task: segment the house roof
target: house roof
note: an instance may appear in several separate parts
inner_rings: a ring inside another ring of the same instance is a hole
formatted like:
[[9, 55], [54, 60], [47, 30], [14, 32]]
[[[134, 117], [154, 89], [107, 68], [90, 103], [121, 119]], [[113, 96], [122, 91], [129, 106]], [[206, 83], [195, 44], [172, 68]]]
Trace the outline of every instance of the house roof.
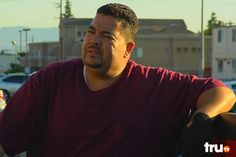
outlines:
[[92, 19], [93, 18], [65, 18], [61, 20], [60, 25], [61, 27], [61, 25], [65, 26], [74, 25], [86, 25], [87, 26], [91, 23]]
[[159, 32], [157, 33], [193, 33], [193, 32], [186, 29], [177, 24], [170, 24], [169, 26], [163, 29]]
[[186, 29], [187, 28], [185, 23], [183, 19], [139, 19], [139, 21], [140, 27], [147, 26], [147, 25], [151, 26], [155, 26], [166, 27], [172, 24], [175, 24], [180, 26]]
[[188, 28], [187, 27], [183, 19], [140, 19], [140, 28], [138, 34], [149, 34], [166, 33], [194, 33], [190, 31], [186, 29]]

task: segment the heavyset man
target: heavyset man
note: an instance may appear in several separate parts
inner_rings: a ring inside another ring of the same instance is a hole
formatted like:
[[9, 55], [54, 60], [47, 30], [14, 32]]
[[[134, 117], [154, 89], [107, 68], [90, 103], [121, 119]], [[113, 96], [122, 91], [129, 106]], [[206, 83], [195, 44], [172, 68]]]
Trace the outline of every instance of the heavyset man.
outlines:
[[167, 157], [172, 156], [175, 148], [175, 142], [187, 124], [190, 129], [194, 122], [191, 117], [198, 115], [205, 118], [211, 118], [223, 112], [229, 111], [235, 102], [235, 94], [221, 82], [211, 78], [205, 79], [190, 75], [186, 75], [160, 68], [147, 67], [137, 64], [129, 59], [135, 46], [135, 38], [138, 28], [138, 21], [134, 11], [124, 4], [111, 3], [100, 7], [88, 28], [82, 47], [82, 58], [68, 61], [54, 63], [42, 69], [31, 77], [14, 95], [1, 115], [0, 124], [0, 135], [1, 153], [5, 152], [10, 155], [14, 155], [23, 151], [27, 151], [28, 156], [39, 157], [151, 157]]

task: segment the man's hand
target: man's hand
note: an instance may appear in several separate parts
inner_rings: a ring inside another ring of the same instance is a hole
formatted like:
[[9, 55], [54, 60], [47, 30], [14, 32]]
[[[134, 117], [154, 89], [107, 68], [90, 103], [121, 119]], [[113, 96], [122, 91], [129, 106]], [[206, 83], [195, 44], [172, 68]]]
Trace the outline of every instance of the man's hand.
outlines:
[[6, 104], [5, 100], [4, 99], [4, 94], [3, 90], [0, 89], [0, 112], [5, 108]]
[[211, 118], [209, 118], [209, 116], [203, 113], [196, 113], [193, 118], [191, 126], [184, 128], [181, 138], [182, 144], [182, 151], [183, 157], [209, 157], [210, 155], [206, 153], [205, 154], [204, 147], [205, 142], [211, 142], [212, 138], [212, 126], [213, 122]]

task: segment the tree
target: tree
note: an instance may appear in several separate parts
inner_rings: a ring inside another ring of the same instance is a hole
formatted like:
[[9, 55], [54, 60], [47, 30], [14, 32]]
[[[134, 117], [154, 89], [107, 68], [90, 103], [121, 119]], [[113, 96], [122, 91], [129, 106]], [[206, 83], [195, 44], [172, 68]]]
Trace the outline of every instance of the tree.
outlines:
[[226, 25], [222, 22], [223, 21], [217, 20], [217, 18], [216, 13], [212, 12], [211, 17], [210, 21], [209, 19], [208, 21], [207, 28], [208, 29], [204, 30], [204, 34], [207, 35], [212, 35], [212, 30], [214, 27], [218, 27]]
[[66, 0], [65, 11], [64, 15], [63, 13], [63, 18], [72, 18], [73, 16], [73, 14], [71, 12], [71, 4], [70, 0]]
[[20, 65], [16, 63], [10, 63], [11, 70], [10, 68], [9, 70], [4, 73], [8, 74], [6, 73], [11, 73], [24, 72], [24, 67], [23, 67]]

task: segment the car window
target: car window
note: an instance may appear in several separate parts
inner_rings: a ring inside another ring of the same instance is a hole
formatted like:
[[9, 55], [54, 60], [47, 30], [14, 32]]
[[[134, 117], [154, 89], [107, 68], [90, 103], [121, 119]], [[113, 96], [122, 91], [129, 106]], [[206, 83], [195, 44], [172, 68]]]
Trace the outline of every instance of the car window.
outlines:
[[12, 83], [22, 83], [29, 77], [27, 76], [10, 76], [2, 80], [5, 82]]
[[230, 86], [234, 89], [236, 89], [236, 83], [234, 84], [233, 84]]

